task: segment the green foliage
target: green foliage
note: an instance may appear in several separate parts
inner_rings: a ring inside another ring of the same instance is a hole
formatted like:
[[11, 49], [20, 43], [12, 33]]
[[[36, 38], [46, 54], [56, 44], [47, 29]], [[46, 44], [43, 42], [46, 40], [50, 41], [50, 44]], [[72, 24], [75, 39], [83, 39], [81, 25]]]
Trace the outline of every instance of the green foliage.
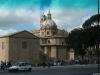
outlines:
[[40, 62], [40, 60], [38, 59], [32, 59], [31, 61], [30, 59], [30, 64], [34, 65], [32, 66], [37, 66]]
[[85, 50], [89, 47], [91, 46], [95, 46], [98, 42], [100, 45], [100, 27], [98, 23], [100, 20], [100, 14], [98, 15], [94, 15], [87, 20], [86, 19], [85, 23], [83, 23], [82, 27], [84, 28], [78, 28], [71, 31], [67, 39], [69, 40], [67, 41], [69, 46], [67, 47], [72, 48], [76, 51], [76, 53], [82, 56], [84, 56], [86, 52]]
[[84, 28], [89, 28], [93, 26], [97, 26], [98, 25], [97, 21], [98, 23], [100, 20], [100, 14], [97, 14], [92, 16], [84, 22], [82, 26]]
[[40, 52], [39, 57], [40, 63], [44, 63], [48, 61], [48, 56], [42, 52]]
[[79, 28], [80, 29], [76, 29], [72, 30], [68, 37], [68, 39], [69, 47], [74, 49], [75, 50], [77, 54], [82, 55], [86, 54], [85, 53], [83, 49], [83, 40], [84, 42], [83, 35], [83, 29]]
[[82, 26], [84, 30], [84, 37], [85, 35], [84, 39], [87, 40], [83, 43], [85, 43], [86, 46], [87, 44], [87, 48], [89, 46], [93, 46], [97, 44], [98, 43], [100, 43], [100, 24], [99, 26], [100, 20], [100, 14], [96, 14], [96, 15], [91, 16], [89, 19], [84, 22]]
[[47, 63], [48, 59], [47, 55], [45, 54], [41, 51], [39, 55], [39, 57], [40, 58], [36, 59], [35, 58], [29, 61], [33, 66], [37, 66], [43, 64], [43, 63]]

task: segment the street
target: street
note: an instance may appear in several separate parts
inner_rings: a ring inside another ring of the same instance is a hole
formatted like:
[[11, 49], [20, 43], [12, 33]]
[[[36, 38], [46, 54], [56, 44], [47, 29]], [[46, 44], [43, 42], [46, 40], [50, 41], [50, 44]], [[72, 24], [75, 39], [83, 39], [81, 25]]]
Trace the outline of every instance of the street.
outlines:
[[92, 74], [97, 73], [97, 67], [95, 66], [88, 65], [90, 66], [68, 66], [58, 67], [44, 68], [33, 68], [32, 72], [23, 72], [13, 73], [5, 72], [1, 72], [0, 75], [94, 75]]

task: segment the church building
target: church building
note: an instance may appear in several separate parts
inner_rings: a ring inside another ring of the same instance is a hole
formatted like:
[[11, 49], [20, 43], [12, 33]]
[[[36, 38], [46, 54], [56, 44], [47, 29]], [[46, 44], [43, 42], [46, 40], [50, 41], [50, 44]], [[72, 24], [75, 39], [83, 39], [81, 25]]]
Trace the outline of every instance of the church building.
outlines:
[[63, 29], [62, 30], [57, 28], [57, 26], [55, 22], [52, 18], [52, 16], [50, 12], [50, 10], [47, 14], [47, 16], [43, 14], [40, 18], [40, 30], [39, 31], [34, 33], [34, 34], [40, 38], [40, 45], [45, 55], [46, 54], [48, 57], [48, 59], [54, 59], [54, 61], [60, 60], [64, 60], [64, 61], [68, 60], [69, 56], [70, 56], [69, 53], [68, 48], [67, 50], [67, 46], [66, 39], [67, 41], [68, 32]]
[[40, 18], [40, 30], [39, 28], [38, 32], [33, 32], [23, 31], [7, 35], [3, 36], [0, 37], [0, 61], [9, 61], [13, 63], [18, 62], [16, 61], [20, 61], [31, 62], [32, 60], [39, 59], [39, 55], [41, 51], [42, 52], [47, 56], [48, 60], [58, 61], [59, 60], [63, 61], [70, 60], [74, 60], [74, 53], [72, 49], [71, 51], [67, 49], [67, 42], [68, 32], [63, 29], [58, 29], [58, 28], [55, 22], [52, 18], [52, 16], [50, 12], [50, 11], [45, 15], [43, 14]]

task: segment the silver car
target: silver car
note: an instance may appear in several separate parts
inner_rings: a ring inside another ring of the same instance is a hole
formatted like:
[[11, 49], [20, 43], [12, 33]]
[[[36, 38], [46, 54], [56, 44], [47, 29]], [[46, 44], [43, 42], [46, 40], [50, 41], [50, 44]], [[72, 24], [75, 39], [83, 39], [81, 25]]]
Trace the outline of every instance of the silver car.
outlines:
[[15, 64], [8, 68], [8, 71], [11, 72], [24, 71], [30, 71], [31, 73], [32, 67], [30, 64], [23, 62], [19, 62]]

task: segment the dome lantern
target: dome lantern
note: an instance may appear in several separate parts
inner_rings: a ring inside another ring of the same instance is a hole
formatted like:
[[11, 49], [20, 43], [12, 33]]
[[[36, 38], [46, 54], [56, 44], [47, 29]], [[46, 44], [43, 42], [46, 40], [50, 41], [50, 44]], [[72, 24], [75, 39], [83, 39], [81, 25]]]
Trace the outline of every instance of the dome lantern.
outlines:
[[51, 14], [49, 9], [47, 16], [48, 19], [52, 19]]

